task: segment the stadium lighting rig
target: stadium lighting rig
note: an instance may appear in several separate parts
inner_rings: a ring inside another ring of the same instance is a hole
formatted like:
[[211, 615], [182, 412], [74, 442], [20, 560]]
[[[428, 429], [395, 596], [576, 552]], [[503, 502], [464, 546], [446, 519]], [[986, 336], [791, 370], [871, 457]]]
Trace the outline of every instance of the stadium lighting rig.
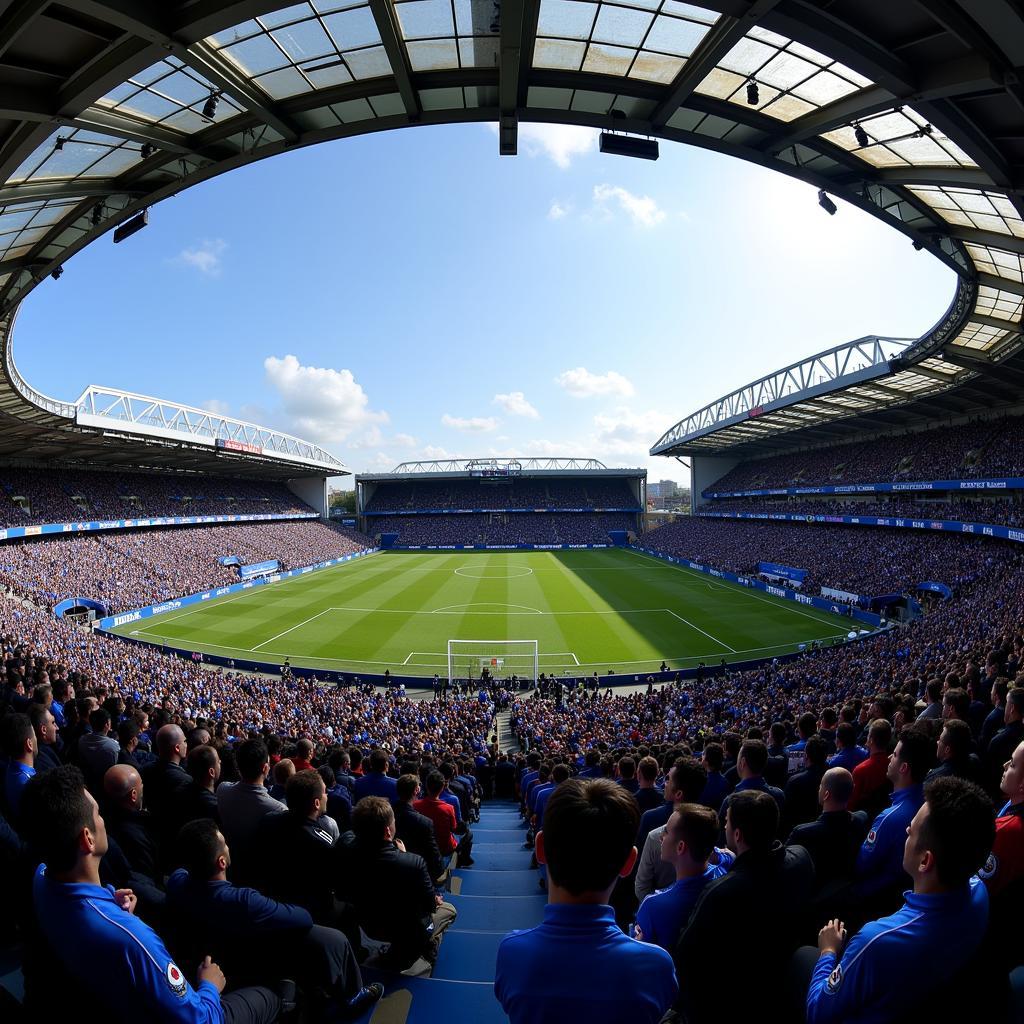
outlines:
[[818, 205], [830, 215], [835, 215], [837, 211], [837, 207], [833, 200], [828, 195], [824, 189], [818, 190]]
[[751, 79], [747, 82], [746, 89], [746, 97], [748, 105], [756, 107], [759, 103], [759, 89], [758, 84], [755, 79]]

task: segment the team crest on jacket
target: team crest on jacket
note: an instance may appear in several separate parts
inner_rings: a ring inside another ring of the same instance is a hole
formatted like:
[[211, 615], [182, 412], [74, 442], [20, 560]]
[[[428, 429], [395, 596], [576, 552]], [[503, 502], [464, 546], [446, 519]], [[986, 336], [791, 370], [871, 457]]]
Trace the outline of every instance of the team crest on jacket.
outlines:
[[998, 859], [994, 853], [990, 854], [982, 868], [978, 872], [978, 876], [983, 880], [987, 880], [993, 877], [997, 872], [999, 864]]
[[835, 993], [841, 985], [843, 978], [843, 972], [841, 964], [837, 964], [831, 973], [826, 984], [826, 990], [830, 993]]
[[179, 996], [184, 996], [186, 989], [186, 982], [185, 977], [182, 972], [173, 962], [169, 962], [165, 974], [166, 979], [172, 991]]
[[869, 846], [873, 846], [875, 844], [877, 836], [875, 829], [871, 829], [868, 833], [865, 841], [865, 845]]

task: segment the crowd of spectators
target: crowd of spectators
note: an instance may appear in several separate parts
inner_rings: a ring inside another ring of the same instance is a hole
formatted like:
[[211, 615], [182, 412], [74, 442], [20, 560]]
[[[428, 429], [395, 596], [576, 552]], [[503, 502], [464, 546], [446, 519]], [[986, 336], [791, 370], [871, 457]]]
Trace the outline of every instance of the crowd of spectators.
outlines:
[[368, 529], [374, 533], [398, 533], [398, 546], [416, 545], [533, 544], [608, 544], [611, 530], [636, 531], [636, 517], [628, 513], [532, 513], [478, 514], [474, 513], [378, 517], [369, 521]]
[[572, 508], [636, 508], [639, 504], [627, 481], [612, 479], [561, 480], [530, 477], [516, 477], [484, 481], [477, 479], [419, 480], [378, 483], [365, 511], [370, 512], [437, 510]]
[[1024, 505], [1013, 495], [1005, 498], [988, 500], [964, 497], [945, 500], [922, 499], [916, 500], [906, 494], [888, 499], [817, 498], [804, 496], [785, 497], [768, 496], [711, 500], [701, 506], [698, 514], [722, 512], [767, 513], [771, 514], [892, 517], [937, 520], [947, 520], [1018, 527], [1024, 524]]
[[243, 565], [277, 559], [283, 569], [306, 566], [372, 547], [371, 539], [349, 528], [317, 520], [290, 521], [61, 535], [47, 539], [9, 542], [0, 548], [0, 586], [47, 608], [67, 598], [87, 598], [100, 602], [112, 613], [156, 603], [187, 594], [239, 581], [237, 567], [220, 565], [219, 557], [236, 556]]
[[210, 515], [239, 515], [312, 513], [312, 509], [298, 498], [282, 483], [230, 478], [177, 476], [166, 473], [116, 472], [15, 468], [0, 468], [0, 525], [7, 527], [28, 525], [113, 519]]
[[736, 573], [757, 575], [759, 562], [771, 562], [807, 571], [801, 589], [812, 594], [825, 587], [871, 597], [913, 591], [917, 584], [927, 581], [942, 582], [954, 590], [978, 577], [989, 566], [1016, 563], [1013, 545], [975, 536], [855, 526], [792, 523], [756, 520], [728, 520], [698, 516], [681, 518], [642, 535], [639, 543], [660, 552]]
[[909, 480], [917, 481], [1024, 476], [1024, 417], [1017, 416], [942, 427], [916, 433], [907, 433], [740, 463], [707, 489], [716, 492], [844, 483], [867, 483]]

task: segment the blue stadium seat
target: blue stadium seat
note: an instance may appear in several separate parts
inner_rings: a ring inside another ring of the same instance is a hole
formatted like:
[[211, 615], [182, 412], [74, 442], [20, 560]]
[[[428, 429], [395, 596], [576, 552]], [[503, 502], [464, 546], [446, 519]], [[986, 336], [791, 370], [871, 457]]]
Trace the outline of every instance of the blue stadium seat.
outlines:
[[504, 932], [486, 932], [457, 929], [453, 927], [445, 931], [438, 956], [431, 978], [459, 981], [493, 982], [494, 977], [498, 945], [504, 937]]
[[483, 843], [474, 843], [472, 853], [474, 863], [477, 869], [484, 871], [518, 871], [529, 866], [529, 855], [521, 848], [521, 844], [509, 844], [495, 845]]

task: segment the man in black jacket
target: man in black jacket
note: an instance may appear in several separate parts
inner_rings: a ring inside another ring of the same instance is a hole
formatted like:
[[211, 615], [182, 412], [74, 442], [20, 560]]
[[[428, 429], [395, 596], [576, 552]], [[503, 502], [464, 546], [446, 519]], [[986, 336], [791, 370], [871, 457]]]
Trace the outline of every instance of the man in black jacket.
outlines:
[[[727, 993], [730, 1019], [755, 1020], [764, 1016], [766, 998], [777, 986], [801, 940], [814, 883], [814, 868], [809, 854], [800, 847], [785, 847], [774, 839], [778, 827], [779, 811], [775, 799], [764, 790], [734, 791], [728, 805], [725, 829], [727, 845], [738, 857], [728, 874], [706, 886], [673, 951], [680, 991], [676, 1007], [690, 1024], [720, 1021], [723, 1002]], [[728, 949], [736, 947], [737, 935], [752, 927], [759, 927], [758, 922], [770, 927], [771, 935], [754, 950], [729, 956]]]
[[390, 803], [384, 798], [371, 796], [360, 799], [353, 812], [353, 841], [338, 845], [338, 893], [353, 903], [361, 926], [370, 937], [391, 943], [385, 959], [399, 969], [407, 968], [421, 958], [432, 964], [436, 958], [442, 932], [455, 918], [457, 911], [437, 894], [423, 857], [406, 852], [401, 841], [395, 842], [395, 817]]
[[157, 760], [144, 768], [142, 776], [147, 798], [147, 806], [155, 821], [162, 854], [169, 855], [173, 845], [177, 823], [176, 804], [178, 795], [191, 781], [190, 775], [180, 766], [186, 755], [186, 740], [182, 729], [176, 725], [168, 724], [160, 727], [155, 739]]
[[789, 835], [786, 845], [803, 847], [810, 855], [814, 864], [816, 887], [818, 894], [851, 881], [858, 852], [870, 825], [870, 820], [865, 812], [849, 812], [847, 808], [853, 789], [852, 773], [838, 766], [826, 771], [821, 781], [818, 796], [822, 811], [816, 820], [798, 825]]
[[187, 770], [191, 778], [190, 783], [177, 793], [175, 799], [175, 809], [177, 820], [177, 830], [189, 822], [199, 819], [209, 819], [219, 824], [220, 816], [215, 793], [215, 789], [221, 775], [221, 764], [218, 752], [213, 746], [207, 744], [193, 747], [189, 752], [187, 758]]
[[393, 805], [395, 820], [395, 838], [403, 843], [408, 853], [418, 855], [424, 859], [431, 878], [435, 882], [441, 879], [446, 871], [437, 842], [432, 821], [415, 810], [412, 805], [419, 793], [419, 778], [414, 774], [405, 774], [397, 780], [397, 800]]
[[820, 785], [826, 770], [826, 761], [828, 750], [826, 741], [820, 735], [812, 735], [807, 740], [803, 751], [805, 762], [804, 768], [789, 778], [784, 790], [785, 800], [783, 811], [783, 824], [782, 835], [786, 835], [793, 828], [804, 823], [813, 821], [817, 817]]

